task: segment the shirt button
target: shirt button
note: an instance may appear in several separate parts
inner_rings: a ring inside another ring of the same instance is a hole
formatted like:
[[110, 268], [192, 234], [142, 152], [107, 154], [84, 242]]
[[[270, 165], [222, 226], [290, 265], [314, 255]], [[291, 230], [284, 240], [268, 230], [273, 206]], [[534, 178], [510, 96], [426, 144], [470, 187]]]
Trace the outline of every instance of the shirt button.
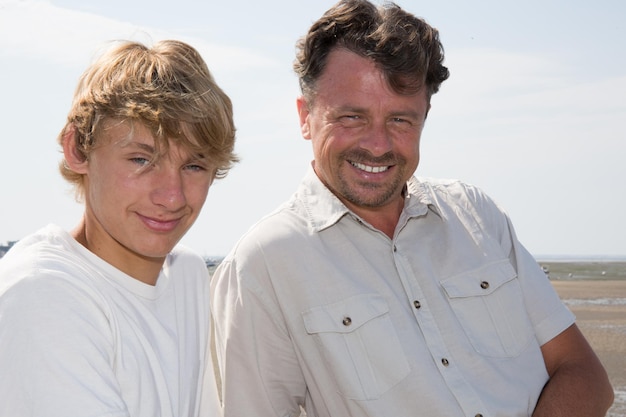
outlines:
[[486, 289], [489, 288], [489, 283], [486, 281], [482, 281], [480, 285], [482, 289]]
[[446, 358], [442, 358], [441, 361], [443, 365], [447, 367], [448, 365], [449, 367], [449, 362]]
[[418, 309], [422, 308], [421, 307], [421, 303], [417, 300], [416, 299], [413, 303], [415, 308]]
[[349, 317], [344, 317], [342, 321], [343, 325], [346, 326], [350, 326], [352, 322], [351, 318]]

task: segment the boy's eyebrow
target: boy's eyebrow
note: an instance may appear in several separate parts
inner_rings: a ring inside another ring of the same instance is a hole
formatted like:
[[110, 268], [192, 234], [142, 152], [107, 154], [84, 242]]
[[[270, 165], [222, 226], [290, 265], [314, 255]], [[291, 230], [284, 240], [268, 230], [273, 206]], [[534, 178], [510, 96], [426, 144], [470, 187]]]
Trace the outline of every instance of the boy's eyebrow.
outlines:
[[[134, 147], [139, 148], [149, 153], [153, 154], [157, 151], [154, 146], [143, 142], [135, 141], [129, 141], [122, 146], [125, 147]], [[186, 159], [190, 162], [197, 161], [201, 161], [205, 162], [210, 160], [209, 159], [206, 153], [196, 152], [198, 153], [190, 153]]]
[[135, 141], [128, 141], [121, 146], [124, 147], [136, 147], [150, 153], [154, 153], [156, 148], [152, 145], [146, 143]]

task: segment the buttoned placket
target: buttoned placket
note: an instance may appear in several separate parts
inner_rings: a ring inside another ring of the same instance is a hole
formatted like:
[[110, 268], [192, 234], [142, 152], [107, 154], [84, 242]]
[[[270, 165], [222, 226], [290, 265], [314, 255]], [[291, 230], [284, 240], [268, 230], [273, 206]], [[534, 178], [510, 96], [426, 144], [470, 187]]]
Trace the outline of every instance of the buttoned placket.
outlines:
[[454, 360], [446, 345], [418, 281], [414, 275], [408, 261], [394, 239], [392, 246], [393, 258], [408, 301], [411, 305], [413, 314], [422, 332], [433, 361], [438, 364], [438, 369], [466, 416], [477, 417], [488, 417], [487, 413], [477, 410], [486, 410], [484, 405], [472, 387], [462, 375], [459, 368], [454, 364]]

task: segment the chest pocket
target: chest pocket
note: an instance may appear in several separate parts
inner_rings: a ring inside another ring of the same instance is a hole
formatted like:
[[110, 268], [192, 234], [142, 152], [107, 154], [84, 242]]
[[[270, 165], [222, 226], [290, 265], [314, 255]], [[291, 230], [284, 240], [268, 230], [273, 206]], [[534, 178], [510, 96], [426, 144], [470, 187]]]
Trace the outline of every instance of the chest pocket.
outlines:
[[305, 329], [315, 340], [323, 355], [328, 372], [335, 380], [342, 395], [348, 398], [362, 400], [376, 399], [407, 376], [409, 372], [409, 366], [390, 318], [388, 305], [382, 296], [375, 294], [366, 294], [354, 296], [333, 304], [315, 307], [302, 313]]
[[508, 261], [504, 260], [484, 266], [478, 269], [452, 277], [441, 282], [443, 288], [449, 299], [456, 316], [475, 350], [480, 354], [487, 357], [516, 357], [527, 347], [533, 336], [533, 329], [526, 310], [520, 285], [515, 271]]

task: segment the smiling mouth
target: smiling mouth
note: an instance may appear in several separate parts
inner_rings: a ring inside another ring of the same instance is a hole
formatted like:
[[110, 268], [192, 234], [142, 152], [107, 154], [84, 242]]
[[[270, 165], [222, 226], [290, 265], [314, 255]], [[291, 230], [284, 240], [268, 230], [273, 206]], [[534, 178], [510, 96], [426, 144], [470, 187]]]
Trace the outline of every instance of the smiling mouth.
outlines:
[[151, 230], [159, 232], [169, 232], [175, 229], [179, 223], [180, 219], [161, 220], [144, 216], [140, 216], [146, 226], [148, 226]]
[[391, 167], [387, 166], [373, 166], [367, 165], [360, 163], [350, 161], [351, 165], [357, 168], [366, 172], [373, 173], [381, 173], [386, 171]]

